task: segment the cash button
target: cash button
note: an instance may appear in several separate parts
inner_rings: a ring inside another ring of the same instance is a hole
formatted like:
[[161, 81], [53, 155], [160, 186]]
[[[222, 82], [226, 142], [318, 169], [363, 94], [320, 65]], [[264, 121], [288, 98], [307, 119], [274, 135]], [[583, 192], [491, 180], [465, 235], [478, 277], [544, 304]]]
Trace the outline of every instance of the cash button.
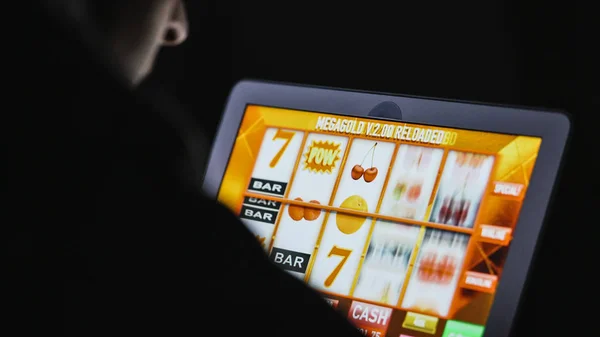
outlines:
[[446, 326], [442, 337], [482, 337], [484, 332], [484, 326], [475, 325], [468, 323], [457, 321], [451, 321], [446, 321]]
[[438, 321], [439, 321], [437, 317], [430, 316], [411, 312], [407, 312], [407, 314], [402, 326], [403, 328], [421, 332], [431, 334], [435, 334], [436, 332]]

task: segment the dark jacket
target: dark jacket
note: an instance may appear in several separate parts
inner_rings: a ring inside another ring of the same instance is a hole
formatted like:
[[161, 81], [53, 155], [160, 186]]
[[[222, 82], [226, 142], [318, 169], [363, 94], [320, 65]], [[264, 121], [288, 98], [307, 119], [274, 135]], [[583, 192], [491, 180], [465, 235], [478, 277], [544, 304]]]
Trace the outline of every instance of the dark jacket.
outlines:
[[41, 11], [27, 17], [36, 27], [21, 33], [20, 42], [11, 49], [14, 74], [5, 80], [11, 88], [5, 100], [5, 133], [8, 137], [6, 162], [8, 166], [3, 225], [7, 261], [3, 276], [3, 304], [10, 309], [5, 321], [18, 327], [11, 335], [106, 336], [186, 335], [217, 336], [261, 335], [266, 336], [358, 336], [358, 332], [302, 283], [271, 265], [252, 236], [238, 220], [223, 207], [201, 195], [196, 188], [182, 180], [187, 153], [181, 135], [150, 102], [126, 89], [77, 37], [70, 26], [56, 22]]

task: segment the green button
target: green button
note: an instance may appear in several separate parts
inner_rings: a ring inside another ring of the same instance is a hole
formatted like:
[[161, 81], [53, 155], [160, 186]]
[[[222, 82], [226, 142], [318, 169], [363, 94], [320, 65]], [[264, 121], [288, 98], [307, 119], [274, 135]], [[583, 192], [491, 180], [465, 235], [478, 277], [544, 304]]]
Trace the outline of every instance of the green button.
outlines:
[[407, 329], [418, 331], [430, 334], [435, 334], [436, 332], [437, 326], [439, 319], [436, 317], [420, 314], [408, 312], [402, 326]]
[[447, 321], [445, 329], [442, 337], [482, 337], [485, 329], [484, 326], [477, 325], [456, 321]]

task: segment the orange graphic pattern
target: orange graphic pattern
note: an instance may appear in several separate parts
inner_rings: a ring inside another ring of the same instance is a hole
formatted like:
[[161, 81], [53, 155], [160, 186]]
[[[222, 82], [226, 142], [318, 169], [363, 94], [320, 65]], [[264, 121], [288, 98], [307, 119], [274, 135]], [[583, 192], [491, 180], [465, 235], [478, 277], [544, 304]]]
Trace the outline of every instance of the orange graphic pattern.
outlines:
[[[451, 145], [418, 145], [441, 148], [445, 151], [428, 206], [425, 219], [433, 210], [435, 199], [435, 191], [438, 187], [448, 152], [452, 150], [491, 155], [496, 159], [473, 228], [454, 227], [423, 221], [402, 219], [402, 223], [428, 228], [441, 229], [463, 233], [470, 236], [461, 273], [461, 278], [455, 292], [449, 314], [441, 319], [456, 319], [484, 325], [492, 303], [496, 286], [500, 282], [504, 263], [542, 140], [540, 138], [435, 127], [439, 130], [455, 132], [457, 141]], [[398, 222], [394, 217], [378, 214], [382, 196], [374, 213], [342, 209], [325, 204], [317, 205], [302, 201], [288, 199], [287, 192], [282, 198], [247, 192], [248, 186], [267, 128], [305, 132], [301, 148], [311, 148], [306, 156], [298, 157], [294, 166], [294, 173], [300, 166], [318, 172], [330, 172], [336, 167], [344, 167], [345, 153], [340, 155], [339, 144], [328, 142], [306, 142], [306, 133], [311, 132], [334, 134], [315, 130], [319, 116], [339, 117], [339, 116], [258, 106], [248, 106], [237, 136], [217, 199], [238, 214], [246, 197], [253, 197], [297, 206], [318, 208], [328, 215], [331, 211], [369, 218], [371, 229], [377, 219]], [[364, 135], [347, 135], [350, 147], [353, 139], [382, 139]], [[357, 122], [368, 122], [373, 120], [358, 118], [352, 118]], [[406, 292], [407, 279], [401, 292]], [[394, 125], [400, 125], [405, 123], [385, 122]], [[409, 270], [414, 265], [414, 258], [410, 263]], [[258, 236], [259, 240], [264, 242], [265, 238]], [[309, 268], [305, 280], [311, 274]], [[392, 156], [396, 157], [397, 147]], [[268, 248], [272, 249], [272, 239]], [[337, 295], [338, 300], [345, 297]], [[420, 126], [428, 129], [432, 126]], [[400, 304], [392, 309], [399, 309]], [[394, 141], [401, 144], [405, 141]], [[414, 248], [419, 248], [420, 242]]]

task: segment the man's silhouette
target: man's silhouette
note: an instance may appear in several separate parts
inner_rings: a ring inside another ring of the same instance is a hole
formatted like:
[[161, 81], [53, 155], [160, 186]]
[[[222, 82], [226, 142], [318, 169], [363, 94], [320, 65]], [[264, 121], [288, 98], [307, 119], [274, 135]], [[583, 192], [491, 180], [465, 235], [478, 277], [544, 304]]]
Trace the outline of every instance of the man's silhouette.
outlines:
[[178, 133], [152, 103], [136, 94], [133, 89], [151, 70], [154, 57], [160, 47], [184, 42], [187, 31], [183, 3], [178, 0], [56, 0], [39, 4], [28, 1], [27, 22], [10, 51], [15, 76], [8, 72], [3, 78], [10, 87], [4, 101], [7, 156], [4, 160], [8, 169], [2, 223], [7, 261], [2, 270], [3, 290], [2, 303], [6, 308], [2, 326], [8, 335], [109, 336], [185, 335], [228, 336], [252, 335], [273, 336], [358, 336], [358, 332], [302, 283], [270, 264], [255, 239], [236, 218], [221, 206], [199, 194], [196, 188], [185, 184], [185, 147]]

